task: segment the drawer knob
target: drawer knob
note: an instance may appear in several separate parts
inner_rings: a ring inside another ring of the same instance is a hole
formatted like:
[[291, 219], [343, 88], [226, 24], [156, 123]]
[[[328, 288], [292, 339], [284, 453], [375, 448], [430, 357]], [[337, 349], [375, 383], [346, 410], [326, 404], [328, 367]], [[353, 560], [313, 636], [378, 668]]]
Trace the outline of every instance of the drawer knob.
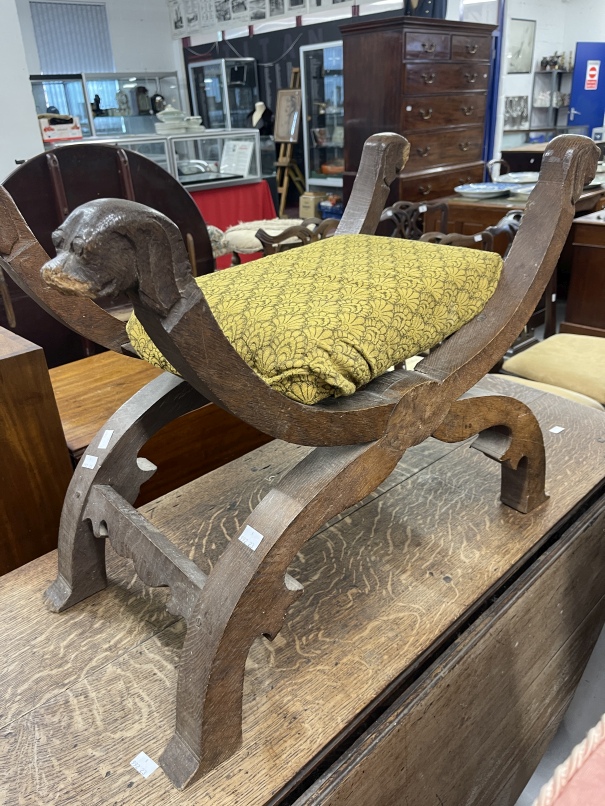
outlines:
[[468, 151], [471, 146], [471, 144], [469, 141], [465, 141], [458, 144], [461, 151], [465, 152]]
[[419, 112], [420, 115], [423, 120], [427, 120], [431, 119], [433, 110], [430, 107], [428, 110], [420, 109]]
[[417, 154], [421, 157], [425, 157], [429, 155], [430, 151], [430, 146], [427, 146], [423, 148], [417, 147], [416, 150]]
[[422, 75], [423, 81], [424, 79], [425, 84], [432, 84], [436, 78], [436, 74], [434, 73], [423, 73]]
[[474, 110], [474, 106], [463, 106], [461, 108], [465, 116], [469, 116], [473, 114]]
[[428, 184], [426, 186], [422, 185], [418, 186], [418, 191], [420, 195], [425, 196], [429, 195], [432, 189], [432, 185]]
[[435, 51], [435, 47], [436, 47], [434, 42], [426, 43], [427, 42], [422, 42], [422, 50], [427, 53], [432, 53]]
[[466, 49], [469, 54], [473, 55], [477, 52], [478, 48], [478, 44], [474, 43], [466, 45]]
[[465, 73], [465, 77], [467, 81], [467, 83], [475, 83], [476, 79], [477, 79], [478, 75], [477, 73]]

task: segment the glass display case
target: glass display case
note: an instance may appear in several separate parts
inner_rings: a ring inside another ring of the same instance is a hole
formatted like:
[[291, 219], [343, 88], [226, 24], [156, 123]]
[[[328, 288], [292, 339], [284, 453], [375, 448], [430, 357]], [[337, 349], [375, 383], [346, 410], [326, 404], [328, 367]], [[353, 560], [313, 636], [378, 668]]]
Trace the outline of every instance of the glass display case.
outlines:
[[252, 114], [256, 103], [260, 100], [256, 62], [252, 57], [240, 59], [222, 59], [189, 63], [188, 72], [193, 108], [193, 114], [202, 116], [202, 124], [211, 129], [231, 129], [252, 127]]
[[174, 135], [167, 138], [172, 162], [172, 172], [187, 189], [193, 190], [216, 186], [236, 185], [260, 181], [261, 177], [260, 148], [259, 134], [257, 130], [241, 129], [222, 130], [207, 130], [199, 134]]
[[317, 45], [300, 47], [301, 73], [303, 92], [303, 129], [305, 164], [305, 176], [307, 190], [317, 187], [328, 186], [342, 187], [342, 174], [344, 170], [344, 94], [343, 71], [343, 49], [341, 40]]
[[79, 118], [83, 136], [88, 137], [94, 136], [94, 129], [92, 117], [92, 111], [86, 99], [86, 93], [82, 74], [66, 74], [64, 75], [30, 75], [30, 80], [37, 114], [53, 113], [63, 115], [67, 115]]
[[51, 75], [30, 76], [37, 113], [55, 112], [79, 117], [84, 137], [91, 137], [131, 135], [155, 135], [156, 114], [169, 104], [177, 108], [182, 107], [176, 73], [99, 74]]

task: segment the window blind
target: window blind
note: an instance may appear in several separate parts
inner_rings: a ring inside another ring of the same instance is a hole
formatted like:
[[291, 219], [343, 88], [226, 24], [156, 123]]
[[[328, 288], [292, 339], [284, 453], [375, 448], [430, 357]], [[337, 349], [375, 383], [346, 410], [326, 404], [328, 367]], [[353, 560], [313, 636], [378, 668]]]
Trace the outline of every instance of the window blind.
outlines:
[[105, 5], [88, 3], [58, 2], [29, 2], [42, 73], [114, 72], [115, 68], [112, 51]]

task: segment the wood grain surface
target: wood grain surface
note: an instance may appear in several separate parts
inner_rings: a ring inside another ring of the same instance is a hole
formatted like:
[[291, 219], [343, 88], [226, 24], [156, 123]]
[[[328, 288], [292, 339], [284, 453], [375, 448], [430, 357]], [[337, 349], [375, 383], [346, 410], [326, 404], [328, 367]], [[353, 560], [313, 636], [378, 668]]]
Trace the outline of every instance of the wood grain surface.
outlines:
[[[109, 568], [110, 588], [58, 616], [44, 611], [41, 595], [57, 572], [53, 553], [0, 579], [0, 629], [4, 637], [0, 692], [0, 799], [10, 804], [222, 804], [266, 804], [380, 697], [381, 693], [433, 650], [517, 568], [600, 482], [605, 474], [605, 419], [602, 414], [528, 388], [514, 389], [536, 414], [545, 432], [549, 501], [527, 516], [499, 504], [500, 472], [498, 466], [464, 444], [446, 445], [430, 440], [408, 451], [391, 477], [359, 506], [334, 519], [306, 545], [288, 571], [306, 590], [290, 611], [276, 641], [258, 640], [249, 654], [244, 692], [244, 745], [237, 754], [182, 793], [174, 790], [160, 769], [144, 780], [128, 763], [142, 750], [156, 760], [174, 728], [175, 670], [185, 630], [161, 608], [167, 591], [142, 589], [129, 564], [112, 554]], [[276, 441], [143, 508], [142, 512], [207, 571], [266, 491], [309, 450]], [[504, 392], [504, 382], [489, 377], [481, 384], [492, 392]], [[552, 426], [564, 427], [563, 433], [550, 433]]]
[[356, 806], [379, 802], [380, 806], [412, 806], [435, 803], [444, 806], [480, 806], [514, 804], [546, 748], [575, 689], [605, 620], [605, 594], [601, 583], [605, 561], [605, 501], [602, 497], [562, 538], [522, 575], [512, 588], [469, 629], [423, 677], [410, 693], [403, 695], [319, 782], [297, 801], [295, 805]]
[[[137, 503], [142, 504], [175, 489], [269, 441], [268, 437], [212, 403], [177, 419], [165, 426], [145, 444], [141, 454], [159, 469], [142, 487]], [[109, 351], [49, 370], [69, 452], [74, 463], [78, 461], [99, 430], [124, 402], [162, 372], [145, 361]], [[195, 451], [188, 450], [193, 443], [199, 444]]]

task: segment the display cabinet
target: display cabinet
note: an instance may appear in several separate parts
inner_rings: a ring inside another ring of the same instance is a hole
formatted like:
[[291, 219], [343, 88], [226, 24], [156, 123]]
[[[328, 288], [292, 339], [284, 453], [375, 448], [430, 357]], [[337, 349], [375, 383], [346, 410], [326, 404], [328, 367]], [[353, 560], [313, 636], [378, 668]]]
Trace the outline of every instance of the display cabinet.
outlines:
[[344, 94], [343, 71], [343, 46], [341, 40], [300, 48], [301, 72], [303, 91], [303, 133], [306, 188], [329, 186], [342, 187], [342, 176], [344, 169]]
[[260, 181], [261, 175], [259, 131], [246, 129], [240, 130], [233, 129], [220, 131], [214, 130], [206, 131], [194, 135], [190, 134], [169, 136], [168, 140], [173, 174], [188, 190], [196, 190], [211, 186], [220, 186], [235, 185]]
[[202, 122], [208, 129], [226, 129], [247, 128], [252, 126], [252, 115], [255, 105], [260, 99], [256, 63], [255, 59], [249, 58], [240, 59], [221, 59], [189, 63], [188, 71], [193, 113], [202, 117]]
[[190, 191], [209, 187], [235, 185], [256, 182], [261, 180], [260, 140], [258, 130], [208, 130], [200, 129], [200, 133], [179, 135], [102, 138], [86, 141], [90, 143], [117, 146], [134, 151], [154, 161], [180, 181]]
[[176, 72], [166, 73], [140, 73], [136, 75], [112, 73], [62, 75], [46, 75], [30, 76], [37, 114], [51, 111], [79, 117], [84, 137], [155, 135], [156, 114], [169, 104], [178, 108], [182, 106]]
[[44, 114], [50, 112], [79, 118], [83, 136], [90, 137], [95, 134], [91, 108], [87, 100], [85, 85], [81, 74], [31, 75], [30, 80], [37, 114]]

